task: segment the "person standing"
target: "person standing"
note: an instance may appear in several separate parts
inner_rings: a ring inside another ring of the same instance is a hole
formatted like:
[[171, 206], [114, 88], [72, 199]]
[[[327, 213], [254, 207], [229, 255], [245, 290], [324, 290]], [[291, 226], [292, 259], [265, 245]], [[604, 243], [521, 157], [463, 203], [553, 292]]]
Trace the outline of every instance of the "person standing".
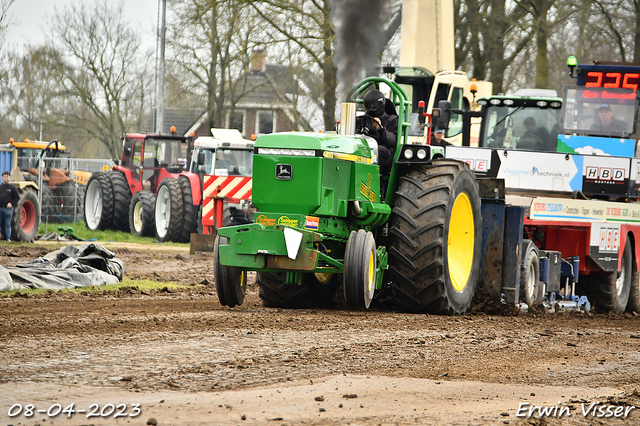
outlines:
[[2, 182], [0, 185], [0, 224], [4, 229], [4, 234], [6, 241], [11, 242], [11, 222], [14, 206], [16, 206], [19, 200], [19, 194], [17, 189], [14, 185], [10, 184], [11, 175], [9, 171], [2, 172]]

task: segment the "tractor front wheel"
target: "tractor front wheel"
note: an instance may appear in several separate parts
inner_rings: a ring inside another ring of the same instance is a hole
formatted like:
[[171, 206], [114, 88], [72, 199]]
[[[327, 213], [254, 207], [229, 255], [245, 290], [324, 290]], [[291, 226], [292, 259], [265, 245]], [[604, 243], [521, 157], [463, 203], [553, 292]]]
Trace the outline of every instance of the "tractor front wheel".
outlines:
[[155, 218], [154, 214], [156, 197], [151, 191], [142, 190], [135, 193], [131, 199], [129, 210], [129, 222], [130, 232], [134, 235], [138, 236], [151, 237], [155, 236]]
[[220, 303], [224, 306], [234, 307], [242, 304], [246, 293], [247, 285], [247, 272], [243, 271], [236, 267], [225, 266], [220, 263], [219, 254], [219, 236], [217, 236], [214, 245], [214, 267], [213, 271], [215, 279], [216, 290]]
[[372, 233], [362, 230], [356, 231], [352, 231], [346, 245], [344, 265], [343, 285], [345, 300], [349, 309], [368, 309], [372, 300], [375, 290], [377, 262], [375, 241]]
[[463, 314], [469, 307], [475, 290], [480, 261], [481, 233], [480, 198], [474, 174], [464, 162], [444, 159], [434, 160], [431, 164], [411, 167], [400, 180], [392, 215], [390, 232], [391, 242], [389, 250], [393, 292], [397, 308], [403, 312], [445, 314]]

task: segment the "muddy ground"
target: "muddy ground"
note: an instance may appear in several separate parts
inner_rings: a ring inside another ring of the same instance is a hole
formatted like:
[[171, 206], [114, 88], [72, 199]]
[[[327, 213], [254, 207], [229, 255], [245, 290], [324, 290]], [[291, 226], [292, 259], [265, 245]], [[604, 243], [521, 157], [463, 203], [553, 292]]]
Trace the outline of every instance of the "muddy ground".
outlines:
[[[142, 292], [132, 287], [109, 292], [56, 293], [33, 296], [0, 296], [0, 425], [88, 425], [92, 424], [225, 425], [248, 424], [287, 425], [521, 424], [532, 425], [640, 424], [640, 350], [640, 318], [633, 314], [553, 314], [500, 312], [486, 306], [475, 307], [474, 313], [458, 317], [400, 314], [387, 309], [353, 313], [339, 308], [327, 310], [283, 310], [262, 307], [253, 279], [243, 306], [231, 309], [218, 304], [209, 257], [193, 260], [184, 249], [171, 250], [162, 246], [132, 249], [109, 246], [125, 264], [127, 277], [184, 284], [184, 288]], [[19, 247], [0, 244], [0, 265], [23, 264], [52, 250], [50, 246]], [[516, 416], [535, 406], [549, 409], [552, 416]], [[73, 403], [74, 413], [53, 415]], [[594, 404], [603, 410], [582, 414]], [[29, 404], [33, 404], [34, 415], [24, 416]]]

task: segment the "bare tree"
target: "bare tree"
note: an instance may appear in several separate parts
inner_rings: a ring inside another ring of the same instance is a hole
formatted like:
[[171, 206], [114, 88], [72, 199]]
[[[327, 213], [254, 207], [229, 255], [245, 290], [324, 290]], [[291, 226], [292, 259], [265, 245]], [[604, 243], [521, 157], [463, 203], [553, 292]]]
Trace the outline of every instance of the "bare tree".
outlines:
[[142, 77], [147, 64], [140, 52], [140, 38], [123, 14], [122, 4], [110, 5], [98, 1], [92, 5], [84, 4], [67, 6], [61, 11], [57, 9], [53, 21], [57, 23], [53, 28], [52, 41], [57, 57], [57, 69], [60, 85], [64, 90], [63, 96], [68, 97], [70, 101], [77, 101], [85, 107], [88, 114], [80, 114], [78, 109], [70, 109], [62, 113], [67, 127], [86, 133], [91, 140], [98, 141], [106, 147], [113, 158], [120, 158], [119, 140], [122, 134], [138, 119], [148, 79]]
[[252, 52], [264, 39], [258, 35], [262, 27], [250, 7], [242, 2], [233, 0], [173, 0], [172, 5], [172, 12], [175, 16], [169, 28], [170, 32], [169, 42], [174, 56], [174, 72], [183, 77], [183, 92], [187, 97], [203, 99], [209, 116], [209, 127], [225, 127], [228, 113], [233, 111], [236, 100], [244, 94], [242, 75], [248, 68]]
[[335, 124], [335, 117], [337, 78], [334, 62], [334, 30], [331, 20], [331, 0], [242, 0], [251, 6], [274, 31], [270, 33], [270, 42], [275, 43], [294, 43], [309, 59], [321, 76], [323, 84], [323, 120], [325, 129], [332, 129]]

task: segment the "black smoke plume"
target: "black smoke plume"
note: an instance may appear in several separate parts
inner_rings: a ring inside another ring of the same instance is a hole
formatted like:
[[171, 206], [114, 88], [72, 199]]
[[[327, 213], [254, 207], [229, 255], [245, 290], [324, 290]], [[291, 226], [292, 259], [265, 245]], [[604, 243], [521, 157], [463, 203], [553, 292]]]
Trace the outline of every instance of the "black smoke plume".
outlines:
[[359, 81], [365, 77], [379, 74], [378, 67], [380, 60], [380, 55], [388, 40], [385, 30], [385, 26], [389, 19], [390, 11], [388, 0], [332, 0], [332, 21], [336, 31], [335, 44], [335, 63], [339, 86], [339, 99], [343, 101], [348, 91]]

